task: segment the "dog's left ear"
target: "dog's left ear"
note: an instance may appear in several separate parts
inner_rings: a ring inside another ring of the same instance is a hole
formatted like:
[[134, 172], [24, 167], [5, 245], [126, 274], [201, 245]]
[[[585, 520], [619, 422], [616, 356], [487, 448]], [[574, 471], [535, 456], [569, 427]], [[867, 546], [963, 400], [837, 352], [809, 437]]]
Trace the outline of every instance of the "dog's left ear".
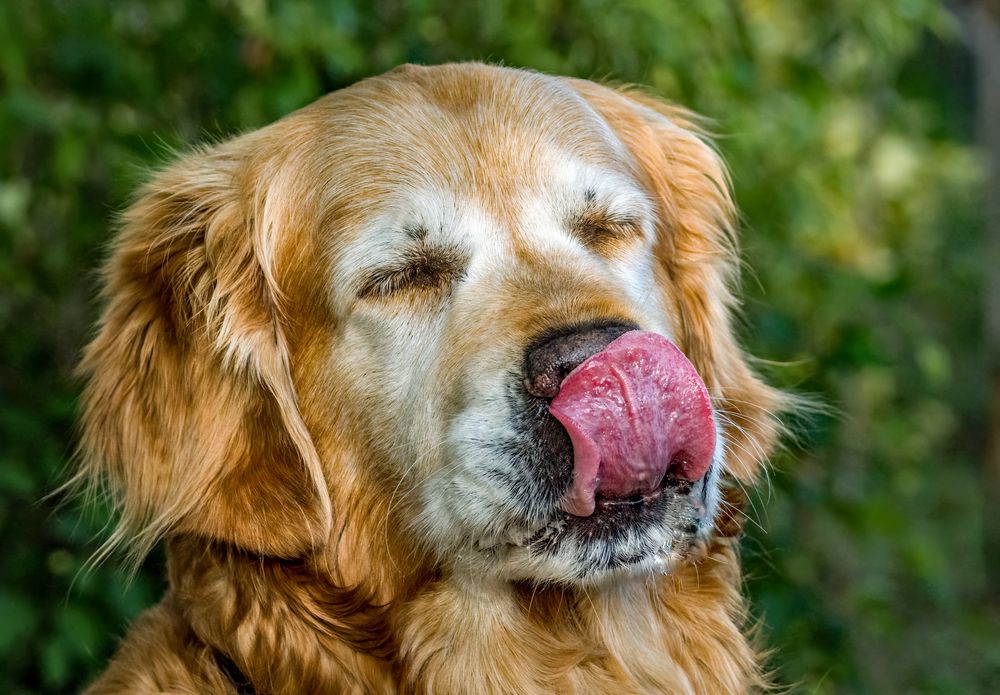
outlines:
[[667, 306], [673, 305], [677, 314], [680, 346], [698, 370], [713, 395], [714, 404], [725, 416], [723, 426], [728, 445], [727, 463], [730, 473], [742, 480], [751, 480], [772, 451], [781, 430], [776, 415], [783, 407], [784, 395], [763, 383], [748, 366], [746, 355], [739, 346], [733, 330], [733, 310], [737, 303], [732, 290], [738, 279], [738, 255], [735, 207], [730, 193], [728, 175], [722, 161], [689, 111], [632, 89], [612, 89], [575, 79], [571, 84], [607, 122], [633, 156], [640, 182], [651, 192], [658, 210], [656, 254]]
[[104, 272], [105, 306], [96, 335], [87, 349], [80, 370], [86, 384], [82, 396], [79, 486], [103, 491], [118, 514], [118, 526], [105, 549], [121, 543], [131, 546], [133, 558], [141, 558], [158, 538], [175, 533], [196, 534], [268, 555], [295, 556], [327, 540], [331, 516], [329, 492], [317, 451], [301, 415], [292, 376], [286, 327], [286, 301], [277, 277], [280, 258], [289, 249], [304, 251], [280, 236], [294, 232], [306, 203], [288, 190], [272, 195], [287, 176], [263, 156], [265, 131], [187, 155], [154, 177], [125, 215]]

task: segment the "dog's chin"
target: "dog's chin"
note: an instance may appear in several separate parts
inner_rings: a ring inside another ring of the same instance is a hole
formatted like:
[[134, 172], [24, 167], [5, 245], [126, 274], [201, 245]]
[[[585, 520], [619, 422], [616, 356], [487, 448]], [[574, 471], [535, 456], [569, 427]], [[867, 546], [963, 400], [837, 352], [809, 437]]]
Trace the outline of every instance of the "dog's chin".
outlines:
[[697, 549], [710, 534], [717, 509], [715, 470], [695, 484], [668, 481], [655, 491], [625, 499], [597, 499], [594, 513], [586, 517], [578, 517], [559, 510], [541, 527], [516, 533], [506, 542], [479, 547], [479, 551], [490, 572], [506, 580], [593, 586], [670, 573], [695, 555]]

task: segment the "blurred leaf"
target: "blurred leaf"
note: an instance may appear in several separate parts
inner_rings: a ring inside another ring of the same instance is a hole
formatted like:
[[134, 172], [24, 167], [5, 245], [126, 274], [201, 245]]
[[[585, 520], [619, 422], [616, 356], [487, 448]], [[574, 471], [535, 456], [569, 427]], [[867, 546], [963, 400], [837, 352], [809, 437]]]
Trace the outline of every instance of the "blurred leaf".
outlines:
[[0, 590], [0, 615], [5, 616], [0, 624], [0, 654], [6, 653], [14, 647], [23, 643], [36, 628], [37, 618], [35, 610], [31, 603], [26, 596], [10, 592], [6, 590]]

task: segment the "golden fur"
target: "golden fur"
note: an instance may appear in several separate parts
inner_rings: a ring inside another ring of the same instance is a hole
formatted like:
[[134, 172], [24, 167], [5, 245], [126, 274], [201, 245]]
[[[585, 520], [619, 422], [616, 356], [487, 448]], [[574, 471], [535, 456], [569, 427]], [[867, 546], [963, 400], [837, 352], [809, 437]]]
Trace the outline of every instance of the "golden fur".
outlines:
[[[139, 558], [165, 538], [169, 569], [168, 594], [135, 622], [111, 665], [87, 692], [236, 693], [215, 654], [229, 657], [259, 693], [741, 693], [762, 686], [758, 655], [746, 637], [736, 538], [742, 509], [730, 484], [713, 532], [668, 573], [585, 585], [494, 575], [425, 541], [412, 522], [422, 507], [413, 484], [444, 466], [383, 404], [427, 393], [425, 422], [461, 406], [444, 386], [459, 382], [468, 359], [496, 342], [517, 346], [546, 326], [596, 315], [636, 316], [638, 309], [597, 270], [581, 277], [561, 259], [514, 235], [510, 263], [480, 282], [467, 312], [445, 323], [448, 338], [423, 345], [437, 371], [414, 393], [395, 390], [393, 370], [365, 369], [349, 325], [356, 300], [330, 280], [378, 202], [423, 170], [470, 197], [505, 231], [518, 227], [508, 202], [536, 183], [537, 147], [571, 142], [580, 155], [607, 166], [626, 167], [647, 193], [655, 217], [654, 278], [674, 339], [703, 376], [722, 420], [729, 479], [749, 484], [775, 442], [780, 395], [755, 378], [733, 336], [734, 212], [722, 164], [686, 111], [635, 91], [477, 64], [403, 68], [330, 95], [266, 128], [187, 155], [152, 179], [126, 214], [104, 273], [106, 308], [84, 359], [82, 467], [76, 480], [108, 495], [121, 519], [107, 549], [124, 544]], [[376, 284], [377, 325], [397, 326], [400, 314], [429, 311], [417, 290], [382, 294]], [[406, 124], [398, 141], [370, 140], [368, 129], [395, 129]], [[591, 251], [612, 259], [627, 237]], [[599, 144], [614, 139], [625, 149], [619, 159]]]

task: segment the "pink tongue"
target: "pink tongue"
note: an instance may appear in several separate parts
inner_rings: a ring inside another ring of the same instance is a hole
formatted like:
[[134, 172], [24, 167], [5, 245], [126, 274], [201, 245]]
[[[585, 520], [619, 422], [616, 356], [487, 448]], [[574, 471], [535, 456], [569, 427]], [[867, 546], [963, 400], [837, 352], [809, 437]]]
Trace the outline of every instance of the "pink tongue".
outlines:
[[595, 508], [595, 494], [599, 492], [611, 497], [621, 497], [657, 489], [668, 469], [673, 476], [692, 481], [700, 480], [711, 464], [715, 443], [715, 428], [707, 389], [693, 366], [676, 346], [663, 336], [651, 332], [633, 331], [621, 336], [600, 352], [588, 358], [566, 377], [549, 410], [566, 427], [574, 448], [574, 475], [572, 485], [561, 502], [562, 509], [575, 516], [590, 516]]

